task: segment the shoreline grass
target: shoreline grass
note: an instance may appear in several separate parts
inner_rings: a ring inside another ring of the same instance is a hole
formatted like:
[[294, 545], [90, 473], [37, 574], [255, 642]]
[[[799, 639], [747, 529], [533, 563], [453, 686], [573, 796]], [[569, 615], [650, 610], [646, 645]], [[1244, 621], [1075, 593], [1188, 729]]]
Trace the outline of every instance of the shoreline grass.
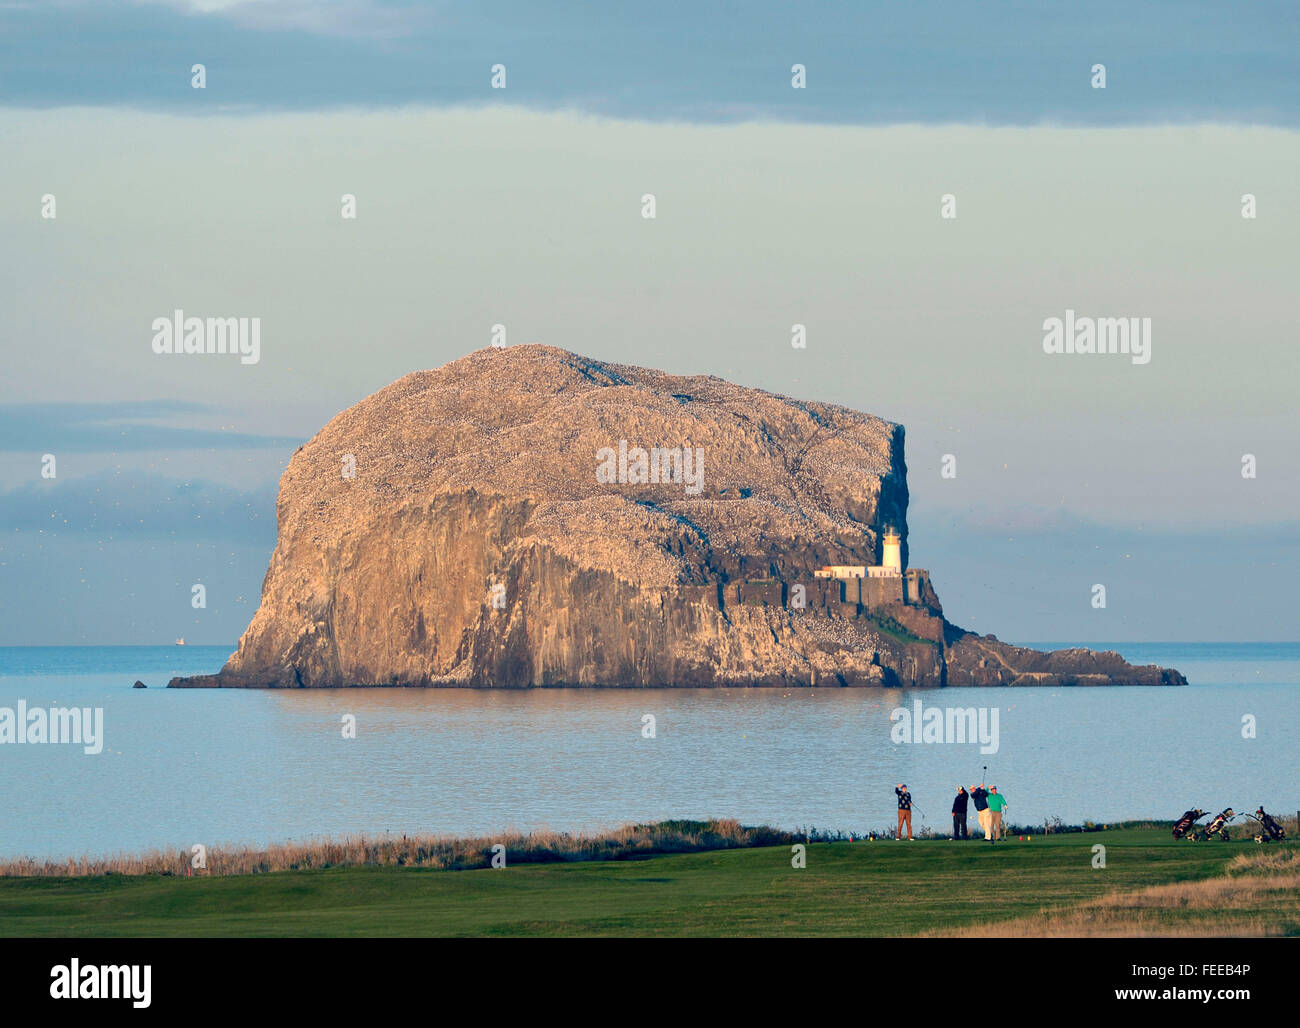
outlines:
[[[546, 830], [505, 832], [495, 836], [461, 837], [447, 835], [353, 836], [260, 846], [238, 845], [207, 847], [204, 868], [195, 870], [188, 850], [152, 850], [139, 854], [45, 860], [22, 858], [0, 861], [0, 878], [127, 876], [231, 876], [350, 867], [407, 867], [437, 870], [470, 870], [491, 868], [495, 846], [503, 846], [510, 864], [629, 860], [668, 854], [780, 845], [804, 840], [806, 835], [763, 826], [747, 827], [730, 818], [704, 821], [675, 820], [645, 824], [628, 824], [608, 831], [569, 833]], [[815, 841], [830, 841], [814, 831], [810, 837]]]
[[[734, 849], [863, 841], [888, 841], [894, 839], [894, 829], [857, 832], [810, 827], [788, 830], [765, 826], [743, 826], [734, 818], [633, 823], [602, 831], [569, 833], [549, 830], [511, 831], [492, 836], [462, 837], [447, 835], [359, 835], [266, 845], [220, 845], [206, 848], [203, 868], [193, 868], [193, 855], [188, 849], [155, 849], [137, 854], [40, 860], [32, 858], [0, 859], [0, 878], [75, 878], [113, 876], [218, 877], [354, 867], [406, 867], [458, 871], [492, 868], [495, 847], [502, 846], [511, 865], [635, 860], [664, 855]], [[1048, 825], [1006, 825], [1006, 838], [1059, 836], [1121, 830], [1169, 831], [1173, 823], [1139, 820], [1102, 824], [1065, 825], [1058, 819]], [[917, 833], [918, 840], [933, 841], [951, 838], [926, 826]], [[1291, 840], [1297, 837], [1295, 819], [1281, 819]], [[983, 842], [976, 836], [963, 846]], [[1246, 830], [1237, 825], [1238, 839]]]

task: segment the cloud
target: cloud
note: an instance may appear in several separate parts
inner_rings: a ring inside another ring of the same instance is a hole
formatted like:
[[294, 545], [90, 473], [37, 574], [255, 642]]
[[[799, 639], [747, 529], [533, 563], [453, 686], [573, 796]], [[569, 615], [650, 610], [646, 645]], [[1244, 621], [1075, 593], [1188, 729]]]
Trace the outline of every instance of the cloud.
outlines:
[[390, 36], [429, 26], [434, 16], [433, 5], [426, 3], [387, 2], [383, 0], [132, 0], [138, 5], [170, 7], [185, 14], [215, 16], [258, 30], [293, 30], [323, 35]]
[[232, 427], [202, 428], [174, 422], [217, 417], [216, 408], [205, 404], [176, 401], [141, 401], [125, 403], [44, 403], [0, 405], [0, 452], [36, 451], [58, 453], [136, 452], [158, 450], [288, 448], [299, 446], [303, 439], [238, 432]]
[[[755, 0], [742, 8], [721, 4], [631, 5], [537, 4], [527, 0], [418, 2], [411, 0], [84, 0], [80, 2], [0, 7], [0, 99], [26, 105], [123, 104], [197, 112], [477, 104], [506, 101], [539, 110], [575, 110], [624, 118], [721, 123], [768, 118], [801, 123], [1156, 124], [1204, 121], [1300, 125], [1300, 93], [1293, 67], [1300, 31], [1289, 0], [1251, 4], [1249, 18], [1217, 0], [1170, 0], [1136, 6], [1127, 0], [1095, 0], [1085, 11], [1063, 16], [1057, 4], [954, 4], [947, 0], [914, 0], [905, 4], [794, 5], [776, 0]], [[197, 61], [209, 69], [206, 90], [191, 90], [188, 70]], [[499, 61], [508, 67], [508, 89], [490, 88], [490, 68]], [[1091, 88], [1091, 67], [1098, 62], [1108, 65], [1108, 89]], [[807, 89], [792, 89], [791, 67], [805, 65]]]

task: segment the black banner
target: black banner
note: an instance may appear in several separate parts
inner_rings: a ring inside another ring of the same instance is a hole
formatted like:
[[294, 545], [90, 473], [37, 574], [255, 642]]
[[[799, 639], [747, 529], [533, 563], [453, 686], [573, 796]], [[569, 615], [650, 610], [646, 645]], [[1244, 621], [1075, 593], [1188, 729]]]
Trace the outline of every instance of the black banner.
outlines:
[[459, 999], [488, 1016], [560, 1013], [576, 1000], [603, 1010], [689, 1011], [697, 1001], [744, 1007], [774, 1004], [798, 1014], [885, 1004], [881, 1014], [903, 1002], [917, 1015], [945, 1012], [950, 1004], [981, 1007], [984, 991], [993, 990], [990, 1011], [1053, 1015], [1063, 1007], [1156, 1004], [1181, 1012], [1195, 1007], [1227, 1015], [1243, 1006], [1276, 1012], [1294, 1007], [1294, 951], [1285, 941], [1249, 939], [1017, 940], [873, 939], [809, 940], [320, 940], [105, 939], [101, 940], [3, 940], [2, 977], [7, 1010], [54, 1013], [59, 1006], [85, 1017], [113, 1008], [134, 1017], [266, 1013], [337, 1018], [351, 1013], [375, 1015], [392, 1003], [427, 1005], [431, 1011]]

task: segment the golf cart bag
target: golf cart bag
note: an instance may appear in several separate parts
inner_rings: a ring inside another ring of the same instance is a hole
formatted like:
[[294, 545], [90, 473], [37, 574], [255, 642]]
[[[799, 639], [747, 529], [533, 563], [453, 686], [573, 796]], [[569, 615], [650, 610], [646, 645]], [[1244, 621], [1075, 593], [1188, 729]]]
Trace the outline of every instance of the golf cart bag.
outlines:
[[1217, 837], [1222, 841], [1230, 841], [1230, 835], [1226, 827], [1236, 815], [1232, 808], [1227, 808], [1213, 818], [1209, 824], [1195, 834], [1196, 841], [1204, 841]]
[[1178, 821], [1174, 827], [1172, 833], [1174, 839], [1183, 839], [1195, 824], [1198, 819], [1204, 816], [1206, 812], [1198, 808], [1186, 811]]
[[1255, 841], [1262, 844], [1271, 841], [1280, 841], [1285, 838], [1286, 834], [1284, 829], [1271, 815], [1267, 814], [1261, 806], [1251, 817], [1260, 824], [1260, 832], [1255, 837]]

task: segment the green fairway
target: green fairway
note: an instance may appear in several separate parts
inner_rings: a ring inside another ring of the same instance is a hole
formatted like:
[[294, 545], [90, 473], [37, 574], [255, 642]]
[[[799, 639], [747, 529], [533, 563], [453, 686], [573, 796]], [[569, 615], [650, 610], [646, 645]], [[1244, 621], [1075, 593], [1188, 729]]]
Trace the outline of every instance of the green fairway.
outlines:
[[[358, 867], [211, 878], [158, 877], [10, 878], [0, 880], [0, 933], [6, 936], [166, 936], [677, 935], [905, 935], [978, 925], [1071, 905], [1112, 892], [1218, 876], [1235, 855], [1259, 850], [1252, 842], [1176, 843], [1164, 829], [1125, 829], [1102, 832], [1035, 837], [1032, 842], [881, 841], [811, 845], [804, 870], [792, 868], [790, 847], [724, 850], [627, 861], [520, 865], [498, 870], [450, 871], [385, 867]], [[1092, 846], [1106, 846], [1106, 868], [1094, 869]]]

